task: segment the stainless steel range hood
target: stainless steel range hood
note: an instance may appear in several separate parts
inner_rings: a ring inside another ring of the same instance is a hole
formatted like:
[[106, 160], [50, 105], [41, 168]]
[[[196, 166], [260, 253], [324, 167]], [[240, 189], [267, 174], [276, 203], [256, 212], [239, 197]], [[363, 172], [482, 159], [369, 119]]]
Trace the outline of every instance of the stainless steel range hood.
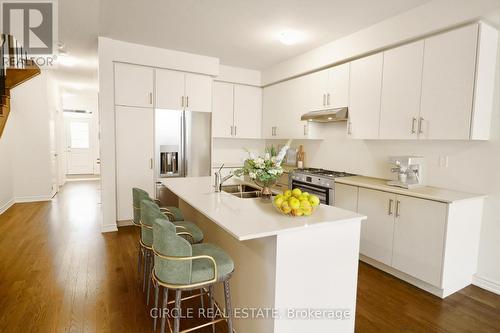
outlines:
[[314, 122], [332, 122], [347, 121], [348, 113], [348, 107], [342, 107], [340, 108], [336, 108], [314, 111], [312, 111], [302, 115], [301, 120], [309, 121]]

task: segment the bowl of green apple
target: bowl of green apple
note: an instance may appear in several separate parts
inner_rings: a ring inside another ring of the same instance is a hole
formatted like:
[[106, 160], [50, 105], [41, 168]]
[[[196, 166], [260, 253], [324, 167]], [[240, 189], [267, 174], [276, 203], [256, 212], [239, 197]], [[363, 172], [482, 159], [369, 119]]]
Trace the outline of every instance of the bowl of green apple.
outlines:
[[274, 196], [273, 201], [273, 205], [279, 213], [284, 215], [296, 217], [305, 216], [309, 216], [313, 214], [315, 209], [320, 205], [320, 199], [315, 195], [310, 194], [307, 192], [303, 192], [298, 188], [292, 189], [294, 190], [288, 189], [282, 193]]

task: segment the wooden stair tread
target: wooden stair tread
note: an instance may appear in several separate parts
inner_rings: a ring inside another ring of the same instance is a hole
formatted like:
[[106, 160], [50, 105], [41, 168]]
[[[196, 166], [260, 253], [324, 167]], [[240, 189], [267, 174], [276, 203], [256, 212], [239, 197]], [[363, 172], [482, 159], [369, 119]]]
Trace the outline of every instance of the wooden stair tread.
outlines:
[[40, 68], [36, 67], [30, 67], [32, 68], [21, 69], [7, 68], [7, 73], [5, 77], [5, 86], [7, 89], [11, 89], [38, 75], [41, 73]]

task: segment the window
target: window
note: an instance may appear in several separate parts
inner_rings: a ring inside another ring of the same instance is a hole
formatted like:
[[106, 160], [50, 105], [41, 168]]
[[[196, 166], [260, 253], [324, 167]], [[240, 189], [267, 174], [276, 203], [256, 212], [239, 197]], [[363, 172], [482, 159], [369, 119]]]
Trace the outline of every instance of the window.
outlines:
[[70, 142], [71, 148], [76, 149], [86, 149], [90, 148], [90, 143], [89, 122], [75, 122], [70, 122]]

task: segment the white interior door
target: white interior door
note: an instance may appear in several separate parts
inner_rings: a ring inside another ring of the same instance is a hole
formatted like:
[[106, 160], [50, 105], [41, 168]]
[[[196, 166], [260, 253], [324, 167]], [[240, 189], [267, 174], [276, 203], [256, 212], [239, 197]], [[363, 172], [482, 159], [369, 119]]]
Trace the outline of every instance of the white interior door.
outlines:
[[148, 192], [150, 196], [154, 196], [154, 166], [153, 161], [154, 147], [154, 110], [150, 108], [118, 107], [115, 108], [116, 130], [116, 172], [117, 204], [117, 220], [131, 220], [133, 215], [132, 204], [132, 187], [138, 187]]
[[67, 174], [93, 174], [93, 158], [91, 141], [92, 129], [91, 118], [66, 118], [66, 140], [67, 146], [66, 152]]

